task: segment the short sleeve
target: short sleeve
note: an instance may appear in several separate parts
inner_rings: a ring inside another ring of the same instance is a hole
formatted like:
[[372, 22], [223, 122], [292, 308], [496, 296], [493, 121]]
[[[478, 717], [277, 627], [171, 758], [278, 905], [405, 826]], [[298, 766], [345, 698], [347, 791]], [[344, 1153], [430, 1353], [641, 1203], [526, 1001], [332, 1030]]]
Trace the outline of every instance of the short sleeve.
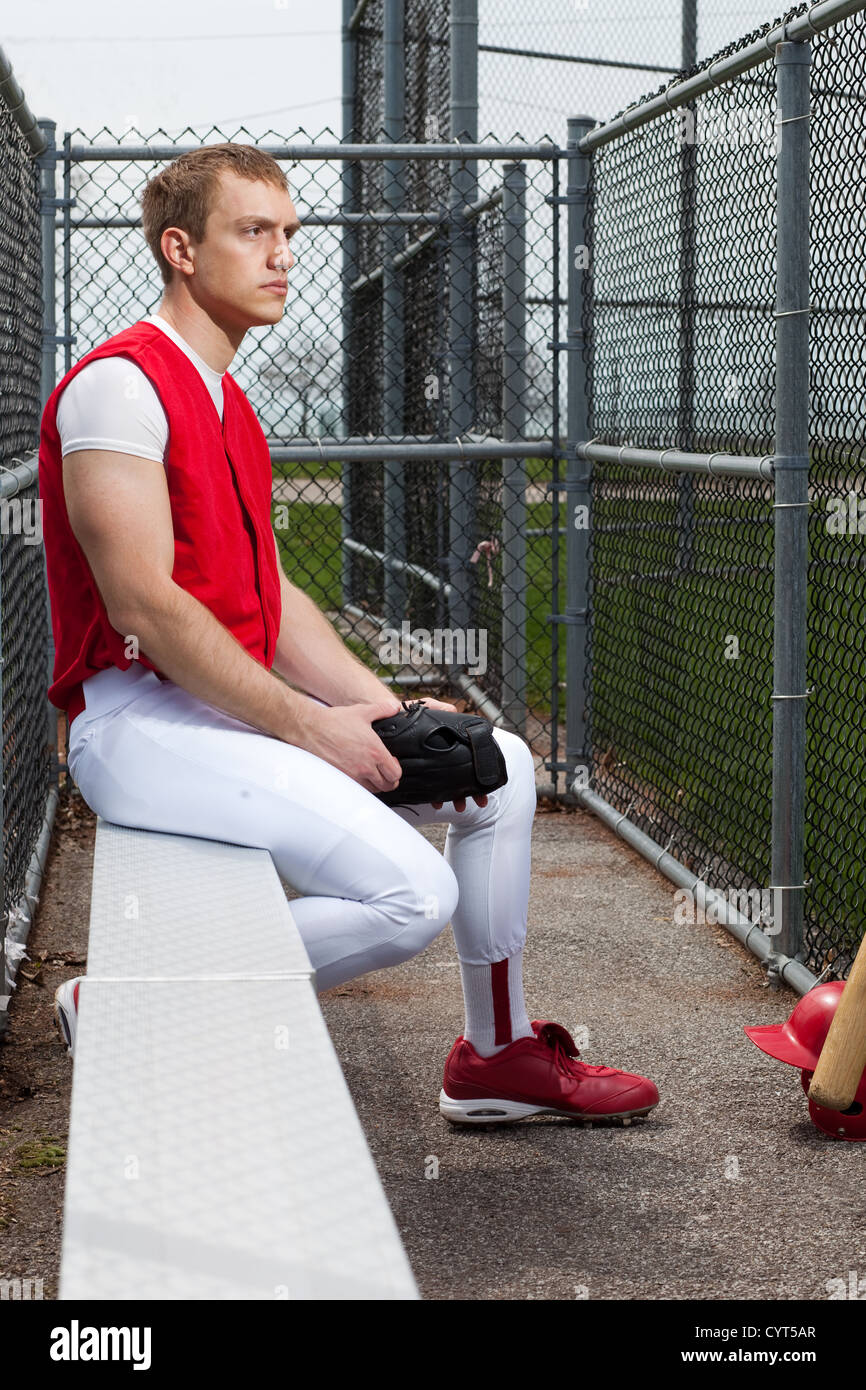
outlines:
[[96, 359], [88, 364], [70, 381], [61, 394], [57, 414], [57, 425], [63, 456], [76, 450], [102, 449], [142, 456], [164, 464], [168, 440], [168, 421], [159, 395], [145, 373], [130, 359], [117, 356]]

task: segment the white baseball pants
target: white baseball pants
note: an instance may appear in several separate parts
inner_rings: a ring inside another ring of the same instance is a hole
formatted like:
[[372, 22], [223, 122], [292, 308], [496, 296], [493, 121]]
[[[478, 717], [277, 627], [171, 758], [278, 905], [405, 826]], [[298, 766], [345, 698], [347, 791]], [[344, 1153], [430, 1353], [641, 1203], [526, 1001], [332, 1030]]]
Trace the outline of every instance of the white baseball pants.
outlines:
[[[86, 707], [71, 725], [68, 768], [88, 806], [106, 820], [123, 825], [267, 848], [283, 881], [302, 895], [290, 908], [315, 971], [319, 991], [416, 956], [451, 922], [459, 961], [472, 965], [487, 965], [522, 950], [526, 934], [532, 827], [536, 803], [534, 764], [529, 747], [519, 736], [494, 727], [493, 733], [506, 759], [509, 780], [480, 807], [470, 800], [461, 814], [452, 805], [391, 808], [343, 772], [308, 751], [265, 734], [135, 663], [124, 672], [113, 666], [85, 682]], [[416, 829], [434, 823], [448, 823], [444, 857]]]

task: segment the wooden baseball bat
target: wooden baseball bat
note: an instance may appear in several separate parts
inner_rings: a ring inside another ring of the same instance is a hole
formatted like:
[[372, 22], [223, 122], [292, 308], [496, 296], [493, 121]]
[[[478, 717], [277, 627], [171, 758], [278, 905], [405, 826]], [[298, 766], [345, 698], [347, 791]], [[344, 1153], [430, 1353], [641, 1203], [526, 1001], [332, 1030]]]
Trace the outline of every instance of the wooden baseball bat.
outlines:
[[810, 1099], [820, 1106], [839, 1111], [846, 1111], [853, 1101], [866, 1065], [866, 936], [864, 936], [841, 995], [816, 1067], [808, 1093]]

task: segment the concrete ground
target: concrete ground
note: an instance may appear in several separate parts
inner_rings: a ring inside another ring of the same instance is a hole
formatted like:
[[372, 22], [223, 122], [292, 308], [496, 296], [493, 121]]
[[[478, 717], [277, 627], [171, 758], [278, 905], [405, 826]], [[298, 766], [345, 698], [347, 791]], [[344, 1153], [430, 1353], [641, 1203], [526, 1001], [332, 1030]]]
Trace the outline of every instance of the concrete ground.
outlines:
[[[744, 1023], [783, 1021], [797, 999], [790, 991], [769, 992], [759, 963], [717, 925], [674, 926], [673, 886], [587, 812], [538, 811], [534, 831], [534, 868], [524, 974], [530, 1017], [550, 1018], [589, 1035], [583, 1058], [644, 1072], [656, 1081], [663, 1099], [651, 1116], [629, 1127], [589, 1127], [553, 1117], [481, 1130], [455, 1129], [440, 1116], [437, 1103], [445, 1056], [463, 1024], [460, 984], [450, 927], [420, 958], [324, 993], [320, 1001], [424, 1299], [827, 1300], [833, 1280], [866, 1279], [865, 1147], [832, 1141], [811, 1126], [797, 1072], [760, 1055], [741, 1031]], [[45, 1298], [56, 1297], [62, 1209], [63, 1157], [72, 1067], [51, 1026], [51, 997], [59, 980], [84, 971], [94, 819], [78, 796], [61, 807], [40, 906], [13, 1006], [9, 1035], [0, 1053], [0, 1277], [42, 1277]], [[445, 829], [424, 831], [441, 849]]]

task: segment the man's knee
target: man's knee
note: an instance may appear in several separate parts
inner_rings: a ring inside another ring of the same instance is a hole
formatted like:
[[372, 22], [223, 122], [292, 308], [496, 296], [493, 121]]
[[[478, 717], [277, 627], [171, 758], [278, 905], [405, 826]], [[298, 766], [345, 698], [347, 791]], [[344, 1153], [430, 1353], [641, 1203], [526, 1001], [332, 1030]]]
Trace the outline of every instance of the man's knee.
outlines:
[[456, 908], [459, 896], [457, 879], [451, 867], [437, 852], [438, 863], [425, 877], [410, 901], [405, 904], [403, 913], [405, 924], [399, 934], [390, 940], [389, 947], [394, 955], [394, 964], [410, 959], [430, 945], [450, 921]]
[[423, 921], [429, 924], [430, 940], [440, 933], [450, 921], [457, 906], [459, 895], [458, 883], [453, 870], [443, 858], [434, 880], [428, 886], [430, 890], [423, 896]]
[[535, 763], [531, 748], [524, 738], [511, 731], [494, 727], [494, 737], [504, 755], [510, 779], [520, 778], [534, 782], [535, 776]]

